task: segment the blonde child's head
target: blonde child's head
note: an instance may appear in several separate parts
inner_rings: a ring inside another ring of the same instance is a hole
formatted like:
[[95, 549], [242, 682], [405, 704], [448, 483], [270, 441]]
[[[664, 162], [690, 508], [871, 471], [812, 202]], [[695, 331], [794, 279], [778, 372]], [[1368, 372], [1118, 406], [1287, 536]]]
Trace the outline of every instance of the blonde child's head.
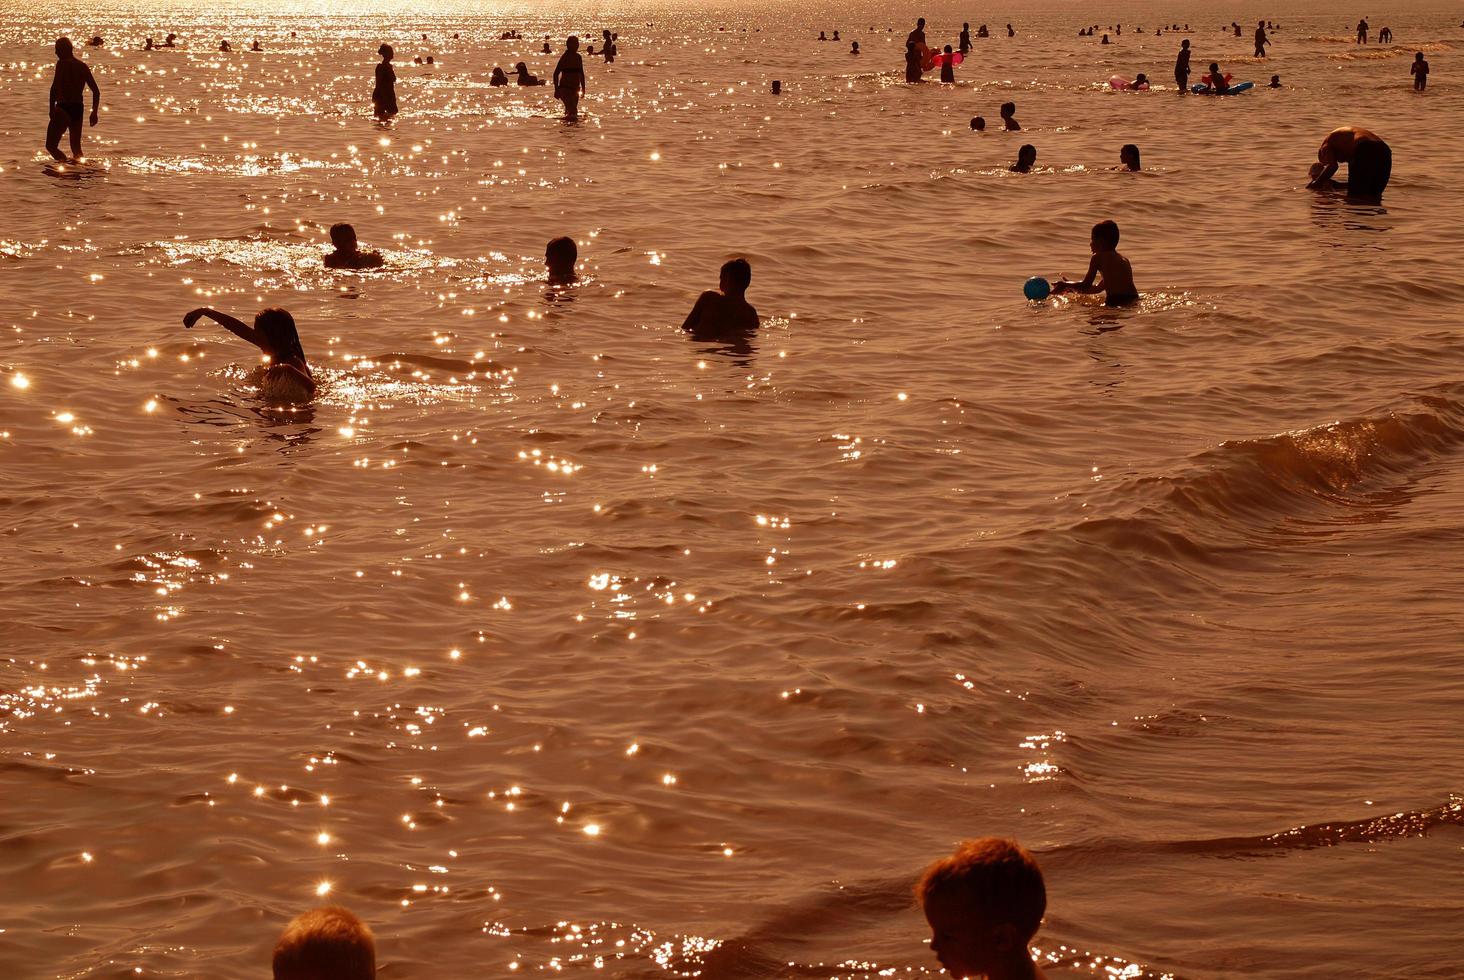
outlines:
[[375, 976], [375, 943], [370, 929], [350, 911], [340, 906], [327, 906], [302, 913], [287, 925], [275, 947], [273, 955], [273, 980], [372, 980]]
[[1042, 874], [1033, 856], [1013, 840], [991, 837], [962, 841], [955, 853], [928, 866], [916, 887], [917, 896], [932, 931], [931, 950], [954, 980], [1004, 972], [1003, 965], [1024, 959], [1030, 965], [1028, 945], [1038, 929], [1046, 907], [1046, 893]]

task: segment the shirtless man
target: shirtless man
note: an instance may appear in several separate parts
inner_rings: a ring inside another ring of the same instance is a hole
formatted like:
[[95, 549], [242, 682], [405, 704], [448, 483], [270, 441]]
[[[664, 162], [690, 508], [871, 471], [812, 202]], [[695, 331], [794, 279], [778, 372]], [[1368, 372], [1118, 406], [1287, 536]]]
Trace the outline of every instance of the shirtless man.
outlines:
[[[53, 158], [62, 162], [78, 162], [82, 157], [83, 88], [90, 88], [92, 95], [90, 126], [97, 126], [100, 95], [98, 86], [89, 67], [74, 55], [72, 42], [67, 37], [60, 37], [55, 44], [57, 59], [49, 95], [49, 111], [50, 119], [45, 146]], [[69, 130], [72, 155], [69, 159], [59, 150], [61, 135]]]
[[1318, 160], [1321, 170], [1314, 173], [1307, 187], [1311, 189], [1331, 189], [1337, 186], [1332, 179], [1341, 164], [1346, 163], [1349, 168], [1349, 179], [1346, 186], [1349, 197], [1375, 201], [1380, 199], [1391, 175], [1391, 150], [1383, 140], [1369, 130], [1359, 127], [1341, 127], [1328, 134], [1319, 147]]
[[750, 284], [751, 272], [749, 263], [745, 259], [739, 258], [726, 262], [720, 269], [719, 292], [707, 291], [702, 293], [681, 328], [698, 340], [735, 340], [752, 334], [760, 326], [757, 311], [745, 300], [745, 293]]
[[919, 17], [915, 28], [907, 37], [907, 44], [927, 44], [925, 30], [926, 23], [925, 18]]

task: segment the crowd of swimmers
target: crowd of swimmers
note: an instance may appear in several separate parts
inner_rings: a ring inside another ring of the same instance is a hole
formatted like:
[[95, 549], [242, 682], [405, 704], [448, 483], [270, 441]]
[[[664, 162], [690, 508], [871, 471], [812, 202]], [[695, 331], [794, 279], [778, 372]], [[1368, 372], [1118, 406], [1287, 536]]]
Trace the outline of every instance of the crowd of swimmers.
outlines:
[[[962, 841], [952, 854], [928, 865], [914, 886], [914, 898], [930, 929], [929, 949], [951, 980], [1045, 980], [1044, 972], [1033, 957], [1031, 946], [1047, 910], [1045, 879], [1033, 854], [1012, 839], [990, 837]], [[376, 980], [376, 939], [367, 924], [343, 906], [336, 905], [310, 909], [288, 922], [272, 951], [272, 980]]]

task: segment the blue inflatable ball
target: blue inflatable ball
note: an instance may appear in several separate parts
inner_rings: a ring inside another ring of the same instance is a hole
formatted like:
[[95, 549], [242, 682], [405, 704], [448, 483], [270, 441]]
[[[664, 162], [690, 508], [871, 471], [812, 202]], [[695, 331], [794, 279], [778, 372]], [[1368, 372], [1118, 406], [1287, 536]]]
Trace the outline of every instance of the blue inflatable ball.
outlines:
[[1032, 277], [1025, 282], [1023, 288], [1024, 294], [1028, 300], [1039, 301], [1047, 298], [1051, 293], [1051, 284], [1043, 277]]

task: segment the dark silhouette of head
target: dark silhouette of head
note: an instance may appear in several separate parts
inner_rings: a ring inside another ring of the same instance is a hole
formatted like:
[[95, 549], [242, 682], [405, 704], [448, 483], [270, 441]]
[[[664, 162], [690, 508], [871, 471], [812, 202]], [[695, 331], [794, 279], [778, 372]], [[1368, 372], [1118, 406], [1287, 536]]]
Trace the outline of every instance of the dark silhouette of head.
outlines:
[[560, 236], [553, 239], [546, 244], [545, 261], [550, 281], [558, 281], [572, 279], [575, 275], [575, 267], [577, 260], [577, 244], [572, 238]]
[[1037, 158], [1037, 151], [1034, 145], [1030, 144], [1025, 144], [1020, 147], [1018, 157], [1016, 162], [1012, 169], [1015, 171], [1024, 173], [1029, 171], [1035, 163]]
[[1135, 144], [1126, 144], [1121, 148], [1120, 155], [1120, 160], [1127, 169], [1131, 171], [1137, 171], [1141, 169], [1140, 150]]
[[375, 976], [375, 943], [370, 929], [351, 912], [340, 906], [328, 906], [303, 913], [288, 923], [273, 952], [273, 980], [372, 980]]
[[573, 52], [577, 50], [579, 46], [579, 37], [572, 35], [567, 38], [566, 45], [566, 50], [569, 52]]
[[970, 129], [977, 131], [984, 131], [986, 127], [985, 117], [977, 116], [970, 121]]
[[752, 275], [750, 264], [743, 258], [737, 258], [724, 263], [720, 270], [719, 282], [721, 290], [728, 295], [742, 296], [749, 287]]
[[73, 45], [71, 41], [68, 37], [62, 36], [56, 40], [54, 48], [56, 55], [61, 58], [71, 57], [73, 54]]
[[1120, 238], [1119, 228], [1113, 220], [1105, 220], [1094, 225], [1092, 229], [1092, 243], [1095, 250], [1109, 250], [1116, 249]]
[[358, 250], [358, 241], [357, 234], [353, 226], [348, 223], [338, 223], [331, 226], [329, 230], [329, 236], [336, 249], [343, 252], [354, 252]]
[[273, 361], [280, 362], [298, 361], [304, 362], [305, 358], [293, 317], [288, 311], [280, 308], [269, 308], [260, 311], [255, 318], [254, 327], [264, 342], [261, 346]]

